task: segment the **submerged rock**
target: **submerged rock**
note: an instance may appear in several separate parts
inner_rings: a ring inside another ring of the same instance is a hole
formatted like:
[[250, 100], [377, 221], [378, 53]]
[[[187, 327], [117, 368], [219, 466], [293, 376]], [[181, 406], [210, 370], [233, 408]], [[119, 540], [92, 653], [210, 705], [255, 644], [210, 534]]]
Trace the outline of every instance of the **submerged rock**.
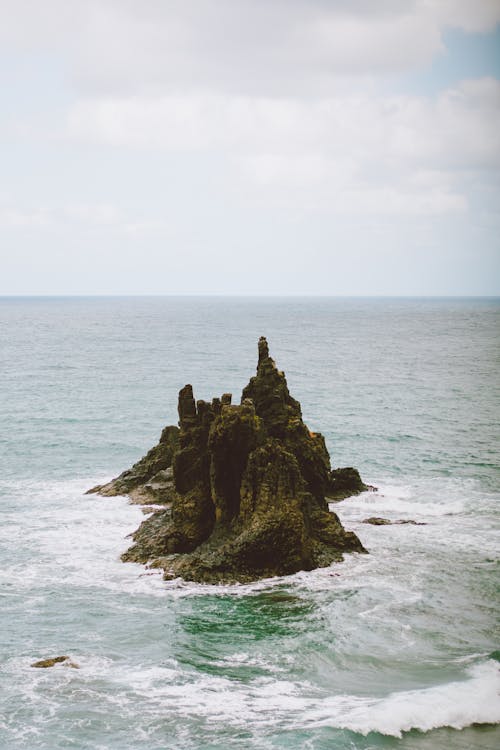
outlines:
[[[143, 522], [133, 536], [135, 544], [122, 556], [122, 560], [146, 563], [164, 569], [166, 578], [178, 577], [201, 582], [243, 581], [313, 569], [341, 559], [344, 552], [366, 552], [356, 535], [344, 529], [335, 513], [329, 511], [327, 498], [339, 499], [368, 489], [354, 468], [331, 470], [329, 456], [322, 434], [310, 432], [302, 419], [300, 403], [290, 396], [284, 373], [279, 371], [270, 355], [266, 338], [259, 340], [257, 373], [244, 388], [240, 405], [232, 405], [231, 393], [211, 401], [195, 401], [191, 384], [179, 392], [179, 427], [165, 427], [160, 443], [128, 471], [109, 483], [91, 490], [105, 495], [141, 493], [156, 485], [156, 494], [168, 496], [172, 507], [156, 512]], [[174, 476], [166, 476], [171, 463]]]
[[370, 517], [363, 520], [362, 523], [367, 524], [379, 526], [382, 525], [390, 525], [393, 523], [391, 520], [381, 517]]
[[79, 665], [71, 661], [70, 656], [57, 656], [38, 661], [31, 664], [31, 667], [38, 668], [49, 668], [54, 666], [57, 664], [62, 663], [66, 666], [72, 668], [79, 669]]
[[367, 524], [379, 526], [386, 525], [400, 525], [404, 524], [417, 525], [426, 525], [425, 522], [419, 522], [411, 519], [407, 519], [391, 520], [381, 517], [370, 517], [363, 520], [362, 523]]

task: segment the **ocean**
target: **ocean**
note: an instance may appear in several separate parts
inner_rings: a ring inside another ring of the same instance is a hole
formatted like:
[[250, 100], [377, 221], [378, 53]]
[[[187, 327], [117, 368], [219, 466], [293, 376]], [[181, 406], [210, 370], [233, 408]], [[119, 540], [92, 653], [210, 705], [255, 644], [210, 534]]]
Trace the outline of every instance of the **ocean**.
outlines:
[[[334, 298], [84, 297], [80, 298], [0, 298], [1, 397], [0, 402], [0, 745], [1, 749], [155, 750], [276, 749], [335, 750], [496, 748], [500, 746], [498, 547], [500, 372], [500, 299]], [[355, 466], [377, 490], [334, 505], [345, 527], [356, 531], [369, 555], [352, 554], [331, 567], [247, 585], [211, 586], [163, 580], [158, 572], [118, 560], [144, 515], [125, 499], [84, 495], [85, 490], [122, 472], [157, 442], [163, 426], [177, 422], [177, 392], [191, 382], [197, 399], [230, 392], [236, 401], [256, 366], [258, 337], [264, 334], [310, 429], [324, 433], [334, 466]], [[33, 669], [32, 661], [67, 653], [80, 668]], [[425, 525], [370, 526], [361, 522], [369, 516], [415, 520]]]

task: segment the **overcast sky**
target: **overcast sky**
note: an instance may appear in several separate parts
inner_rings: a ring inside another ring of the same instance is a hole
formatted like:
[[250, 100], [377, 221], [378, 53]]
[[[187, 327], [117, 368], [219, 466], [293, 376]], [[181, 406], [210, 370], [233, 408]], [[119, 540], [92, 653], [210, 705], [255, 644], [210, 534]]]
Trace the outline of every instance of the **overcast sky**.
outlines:
[[0, 294], [143, 294], [500, 295], [500, 0], [4, 0], [0, 0], [1, 167], [0, 172]]

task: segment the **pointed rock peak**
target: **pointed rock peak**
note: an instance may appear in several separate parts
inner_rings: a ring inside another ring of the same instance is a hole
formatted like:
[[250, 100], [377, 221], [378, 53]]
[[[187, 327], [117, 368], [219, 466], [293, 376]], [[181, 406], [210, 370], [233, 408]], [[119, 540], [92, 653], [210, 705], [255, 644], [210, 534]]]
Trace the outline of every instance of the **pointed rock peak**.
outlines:
[[274, 360], [269, 353], [269, 346], [267, 340], [264, 336], [261, 336], [258, 343], [258, 354], [257, 373], [257, 377], [267, 376], [271, 373], [283, 377], [283, 373], [279, 372]]
[[187, 384], [179, 391], [178, 408], [178, 412], [181, 427], [186, 420], [191, 420], [196, 418], [196, 404], [194, 399], [192, 385]]
[[274, 361], [270, 356], [268, 344], [265, 337], [261, 337], [258, 342], [259, 358], [257, 369], [257, 373], [243, 390], [241, 402], [250, 398], [254, 403], [256, 414], [264, 421], [266, 428], [273, 437], [282, 437], [291, 418], [295, 417], [301, 419], [300, 404], [290, 396], [284, 372], [279, 371]]
[[258, 343], [258, 355], [259, 353], [258, 362], [258, 366], [263, 361], [269, 357], [269, 349], [267, 339], [263, 336], [261, 336]]

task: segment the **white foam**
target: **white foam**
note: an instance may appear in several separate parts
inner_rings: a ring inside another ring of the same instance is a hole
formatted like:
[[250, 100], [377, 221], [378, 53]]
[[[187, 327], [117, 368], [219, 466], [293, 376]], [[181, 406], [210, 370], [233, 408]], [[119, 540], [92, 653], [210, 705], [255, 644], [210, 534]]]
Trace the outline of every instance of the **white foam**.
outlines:
[[493, 660], [471, 667], [469, 679], [416, 690], [396, 692], [382, 698], [375, 698], [352, 695], [327, 696], [308, 682], [294, 682], [284, 679], [261, 677], [248, 684], [236, 683], [224, 677], [203, 675], [194, 679], [175, 679], [175, 670], [158, 667], [124, 672], [114, 678], [133, 688], [134, 693], [149, 704], [149, 710], [158, 710], [186, 718], [193, 716], [236, 727], [255, 726], [269, 726], [300, 730], [326, 726], [336, 729], [345, 729], [364, 735], [374, 732], [400, 738], [402, 733], [414, 729], [424, 732], [443, 727], [461, 729], [473, 724], [500, 723], [500, 702], [498, 694], [500, 683], [498, 666]]
[[286, 672], [285, 668], [280, 666], [265, 659], [258, 655], [253, 656], [245, 652], [236, 652], [222, 659], [213, 661], [212, 664], [223, 668], [234, 667], [249, 667], [258, 668], [266, 671], [271, 674], [275, 674], [279, 672]]
[[500, 671], [496, 662], [490, 661], [471, 668], [471, 679], [418, 690], [399, 692], [378, 700], [351, 696], [336, 696], [322, 701], [318, 708], [307, 712], [308, 725], [325, 726], [346, 729], [366, 735], [372, 731], [400, 738], [402, 733], [414, 729], [425, 732], [442, 727], [462, 729], [473, 724], [500, 723]]
[[23, 523], [19, 524], [19, 507], [6, 515], [5, 521], [0, 530], [0, 538], [16, 549], [11, 561], [0, 569], [0, 579], [6, 584], [14, 585], [16, 589], [39, 589], [45, 585], [63, 583], [83, 587], [99, 587], [114, 591], [126, 591], [131, 594], [165, 595], [160, 571], [146, 573], [143, 566], [132, 564], [124, 565], [119, 557], [131, 544], [129, 536], [144, 519], [140, 506], [130, 504], [125, 497], [102, 498], [96, 495], [84, 495], [85, 491], [93, 482], [73, 481], [43, 482], [18, 484], [11, 489], [23, 497], [22, 507]]
[[[13, 659], [7, 667], [13, 682], [17, 674], [26, 686], [20, 690], [28, 704], [36, 704], [48, 717], [67, 696], [67, 687], [78, 686], [93, 691], [94, 699], [111, 705], [125, 722], [139, 709], [155, 723], [157, 717], [194, 717], [244, 728], [250, 725], [301, 730], [322, 725], [362, 733], [377, 732], [396, 737], [414, 728], [425, 732], [445, 725], [459, 729], [474, 723], [500, 722], [498, 665], [491, 661], [469, 668], [468, 679], [416, 690], [395, 692], [383, 697], [352, 695], [326, 695], [324, 687], [286, 678], [292, 672], [278, 667], [275, 659], [250, 649], [241, 652], [237, 647], [212, 666], [238, 668], [259, 667], [266, 671], [249, 683], [193, 671], [172, 659], [152, 668], [73, 652], [70, 657], [80, 665], [80, 669], [33, 670], [26, 660]], [[371, 633], [379, 626], [386, 637], [403, 629], [399, 644], [412, 637], [409, 622], [400, 622], [400, 607], [403, 602], [409, 611], [418, 603], [428, 572], [426, 565], [435, 558], [424, 553], [429, 543], [429, 533], [440, 534], [439, 519], [427, 527], [388, 527], [386, 531], [358, 524], [361, 531], [380, 545], [372, 555], [346, 555], [345, 562], [328, 568], [246, 584], [208, 586], [180, 581], [163, 582], [160, 572], [146, 571], [143, 566], [120, 563], [119, 555], [131, 542], [126, 537], [144, 518], [138, 506], [128, 504], [126, 498], [103, 498], [81, 494], [92, 481], [26, 485], [22, 531], [15, 527], [16, 511], [7, 511], [5, 542], [19, 544], [16, 564], [0, 570], [0, 575], [24, 590], [26, 608], [36, 608], [45, 585], [69, 584], [80, 587], [97, 587], [112, 591], [167, 598], [216, 594], [245, 596], [283, 588], [300, 593], [368, 589], [368, 594], [351, 601], [352, 627], [346, 635], [337, 629], [337, 638], [355, 638], [355, 626], [368, 620]], [[359, 518], [373, 502], [413, 503], [410, 488], [394, 488], [384, 499], [371, 492], [333, 507], [345, 519]], [[389, 539], [391, 534], [406, 544], [405, 565], [401, 565], [402, 550]], [[417, 566], [411, 566], [413, 548], [419, 554]], [[446, 520], [446, 524], [464, 525], [461, 518]], [[149, 605], [130, 601], [129, 608]], [[330, 610], [322, 608], [323, 617], [329, 617]], [[483, 533], [477, 539], [485, 543]]]
[[379, 513], [401, 514], [418, 518], [422, 516], [433, 517], [438, 517], [461, 514], [467, 506], [463, 497], [456, 497], [458, 489], [436, 492], [436, 486], [417, 486], [413, 487], [406, 485], [380, 484], [377, 492], [366, 492], [346, 499], [340, 506], [336, 503], [330, 504], [331, 510], [344, 509], [350, 513], [355, 510], [359, 511], [358, 515]]
[[[498, 497], [484, 492], [477, 482], [455, 478], [432, 477], [414, 480], [413, 484], [400, 486], [379, 482], [379, 492], [366, 492], [350, 498], [339, 504], [331, 504], [330, 508], [339, 515], [343, 524], [349, 529], [355, 531], [368, 550], [378, 557], [399, 554], [404, 547], [405, 557], [419, 549], [427, 554], [430, 550], [433, 558], [438, 554], [445, 540], [448, 551], [455, 550], [462, 558], [467, 554], [474, 558], [474, 564], [496, 559], [498, 551]], [[394, 522], [398, 520], [414, 520], [422, 526], [396, 524], [377, 527], [361, 523], [369, 516], [380, 516]]]
[[245, 584], [199, 584], [178, 579], [164, 582], [161, 570], [149, 570], [139, 564], [121, 562], [120, 556], [132, 543], [130, 536], [145, 519], [140, 506], [129, 502], [125, 496], [104, 497], [84, 494], [87, 488], [97, 483], [94, 477], [87, 480], [72, 480], [45, 482], [2, 483], [2, 487], [23, 496], [23, 523], [19, 524], [19, 498], [10, 515], [5, 513], [0, 528], [0, 539], [16, 546], [16, 554], [0, 570], [0, 582], [25, 591], [27, 595], [34, 591], [39, 595], [44, 586], [64, 584], [91, 588], [102, 588], [112, 592], [125, 592], [133, 596], [145, 595], [159, 597], [180, 598], [210, 594], [243, 596], [272, 589], [281, 584], [293, 584], [295, 576], [269, 578]]

